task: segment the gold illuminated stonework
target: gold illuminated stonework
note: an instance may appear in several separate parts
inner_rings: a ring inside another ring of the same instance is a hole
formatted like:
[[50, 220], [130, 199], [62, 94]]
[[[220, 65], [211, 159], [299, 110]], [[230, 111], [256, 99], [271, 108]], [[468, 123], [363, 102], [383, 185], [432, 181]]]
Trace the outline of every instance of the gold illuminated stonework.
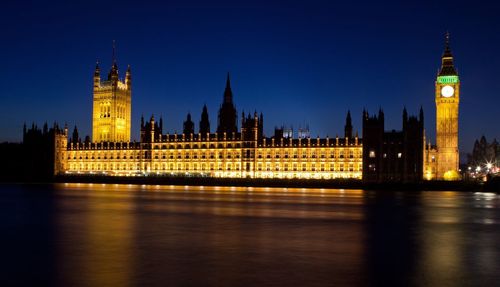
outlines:
[[115, 61], [106, 81], [101, 81], [99, 65], [97, 66], [94, 75], [93, 100], [92, 137], [92, 142], [96, 143], [101, 142], [130, 142], [131, 118], [131, 77], [130, 66], [127, 70], [124, 82], [118, 79], [118, 69]]
[[278, 141], [266, 138], [251, 142], [231, 137], [220, 137], [216, 134], [168, 135], [163, 135], [156, 141], [149, 143], [111, 143], [113, 142], [72, 144], [68, 146], [61, 145], [58, 153], [61, 160], [58, 174], [94, 174], [130, 176], [139, 175], [170, 175], [242, 178], [290, 178], [319, 179], [352, 178], [361, 179], [362, 171], [362, 146], [359, 138], [349, 139], [342, 138], [304, 139], [282, 139]]
[[[224, 100], [219, 113], [218, 133], [203, 132], [195, 134], [189, 114], [182, 134], [163, 134], [161, 118], [159, 126], [152, 117], [148, 123], [141, 120], [141, 142], [131, 142], [131, 74], [129, 66], [124, 81], [118, 80], [118, 70], [115, 60], [106, 80], [101, 80], [100, 70], [97, 65], [94, 74], [92, 136], [92, 141], [80, 142], [73, 140], [68, 142], [68, 129], [56, 134], [55, 174], [86, 174], [132, 176], [156, 175], [243, 178], [357, 179], [363, 179], [363, 147], [361, 138], [352, 135], [350, 113], [346, 120], [345, 136], [332, 138], [312, 138], [305, 136], [294, 138], [282, 135], [269, 138], [263, 135], [263, 117], [242, 114], [240, 131], [236, 125], [236, 110], [234, 106], [228, 76]], [[458, 180], [458, 115], [460, 83], [453, 65], [453, 58], [447, 41], [446, 49], [442, 59], [442, 65], [435, 84], [436, 120], [436, 130], [437, 146], [426, 145], [422, 150], [424, 163], [417, 168], [424, 170], [417, 176], [426, 180], [441, 179]], [[387, 161], [385, 150], [393, 147], [389, 144], [379, 140], [371, 144], [380, 144], [380, 161]], [[206, 120], [199, 128], [210, 131], [206, 106], [201, 118]], [[402, 161], [407, 155], [399, 152], [394, 162]], [[421, 110], [420, 121], [423, 136], [423, 114]], [[382, 117], [381, 133], [384, 134]], [[373, 156], [367, 153], [367, 161]], [[386, 166], [391, 167], [393, 162], [388, 162]], [[425, 143], [425, 136], [419, 140]]]
[[457, 71], [454, 66], [453, 59], [449, 44], [449, 33], [446, 37], [445, 53], [443, 53], [441, 67], [437, 76], [435, 84], [436, 124], [436, 147], [429, 144], [425, 150], [424, 159], [424, 179], [452, 180], [456, 180], [460, 179], [459, 168], [458, 129], [459, 104], [460, 100], [460, 82]]
[[[146, 175], [187, 176], [241, 178], [283, 178], [324, 179], [347, 178], [362, 179], [362, 144], [358, 136], [341, 138], [267, 138], [262, 135], [262, 118], [242, 115], [241, 131], [198, 134], [162, 134], [153, 116], [148, 124], [141, 121], [141, 142], [130, 142], [131, 78], [129, 67], [124, 83], [119, 80], [116, 62], [114, 62], [106, 81], [101, 81], [100, 70], [97, 65], [94, 76], [93, 121], [93, 133], [91, 142], [67, 142], [67, 130], [57, 136], [55, 174], [86, 174], [132, 176]], [[232, 96], [228, 77], [224, 100], [232, 108]], [[229, 113], [229, 118], [235, 118], [235, 110]], [[231, 124], [221, 130], [231, 129]]]

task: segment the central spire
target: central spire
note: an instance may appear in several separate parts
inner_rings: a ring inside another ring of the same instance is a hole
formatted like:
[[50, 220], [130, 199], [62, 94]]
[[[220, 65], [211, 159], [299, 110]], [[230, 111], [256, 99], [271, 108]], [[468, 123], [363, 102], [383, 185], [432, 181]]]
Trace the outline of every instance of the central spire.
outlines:
[[233, 96], [230, 84], [230, 75], [228, 72], [227, 77], [226, 86], [225, 88], [223, 102], [219, 110], [218, 119], [218, 123], [217, 132], [220, 133], [226, 132], [224, 133], [230, 134], [237, 131], [237, 113], [233, 103]]
[[223, 102], [226, 103], [232, 103], [232, 92], [230, 84], [230, 74], [228, 71], [227, 76], [226, 85], [224, 93], [224, 97]]
[[112, 57], [113, 65], [116, 65], [116, 42], [117, 41], [113, 40], [112, 45]]
[[439, 71], [438, 76], [447, 76], [458, 75], [458, 74], [454, 66], [453, 60], [453, 56], [450, 47], [450, 33], [446, 31], [445, 40], [445, 49], [442, 58], [442, 62], [441, 67]]

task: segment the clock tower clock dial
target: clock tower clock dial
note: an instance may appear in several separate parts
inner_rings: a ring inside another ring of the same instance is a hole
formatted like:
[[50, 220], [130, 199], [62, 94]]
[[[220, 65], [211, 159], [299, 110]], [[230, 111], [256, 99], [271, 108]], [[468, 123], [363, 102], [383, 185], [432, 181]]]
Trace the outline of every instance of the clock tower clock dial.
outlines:
[[459, 165], [458, 134], [458, 121], [460, 93], [460, 82], [458, 74], [454, 66], [453, 57], [449, 43], [449, 33], [446, 38], [445, 50], [442, 57], [441, 67], [438, 73], [435, 85], [436, 119], [436, 134], [437, 156], [437, 168], [436, 173], [437, 179], [454, 180], [459, 179], [458, 169]]
[[452, 97], [454, 94], [454, 88], [452, 86], [448, 85], [441, 87], [441, 95], [446, 98]]

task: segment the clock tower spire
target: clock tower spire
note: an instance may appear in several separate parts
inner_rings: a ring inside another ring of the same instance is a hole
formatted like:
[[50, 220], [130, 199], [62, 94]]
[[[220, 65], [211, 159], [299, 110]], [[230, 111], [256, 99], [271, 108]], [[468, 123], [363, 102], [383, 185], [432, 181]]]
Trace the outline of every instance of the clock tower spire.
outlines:
[[437, 167], [437, 179], [452, 180], [459, 180], [459, 175], [458, 171], [459, 165], [458, 134], [458, 121], [460, 93], [460, 82], [458, 74], [454, 66], [453, 57], [450, 47], [450, 35], [446, 32], [445, 45], [445, 50], [442, 56], [441, 62], [441, 66], [439, 70], [435, 84], [436, 120]]

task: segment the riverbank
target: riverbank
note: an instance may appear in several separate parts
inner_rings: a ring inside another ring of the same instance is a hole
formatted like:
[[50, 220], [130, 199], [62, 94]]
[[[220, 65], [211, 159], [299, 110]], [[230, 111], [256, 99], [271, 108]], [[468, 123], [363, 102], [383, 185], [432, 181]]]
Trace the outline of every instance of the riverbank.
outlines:
[[356, 189], [371, 190], [394, 191], [471, 191], [471, 192], [484, 190], [485, 186], [475, 182], [469, 182], [461, 181], [457, 182], [443, 181], [423, 181], [419, 183], [398, 183], [394, 182], [380, 183], [366, 183], [361, 180], [345, 179], [323, 180], [307, 179], [261, 179], [239, 178], [222, 178], [200, 177], [183, 177], [149, 176], [124, 177], [116, 176], [87, 175], [66, 175], [55, 177], [53, 181], [61, 183], [98, 183], [131, 184], [166, 185], [210, 186], [235, 186], [274, 187], [307, 188], [333, 188]]

